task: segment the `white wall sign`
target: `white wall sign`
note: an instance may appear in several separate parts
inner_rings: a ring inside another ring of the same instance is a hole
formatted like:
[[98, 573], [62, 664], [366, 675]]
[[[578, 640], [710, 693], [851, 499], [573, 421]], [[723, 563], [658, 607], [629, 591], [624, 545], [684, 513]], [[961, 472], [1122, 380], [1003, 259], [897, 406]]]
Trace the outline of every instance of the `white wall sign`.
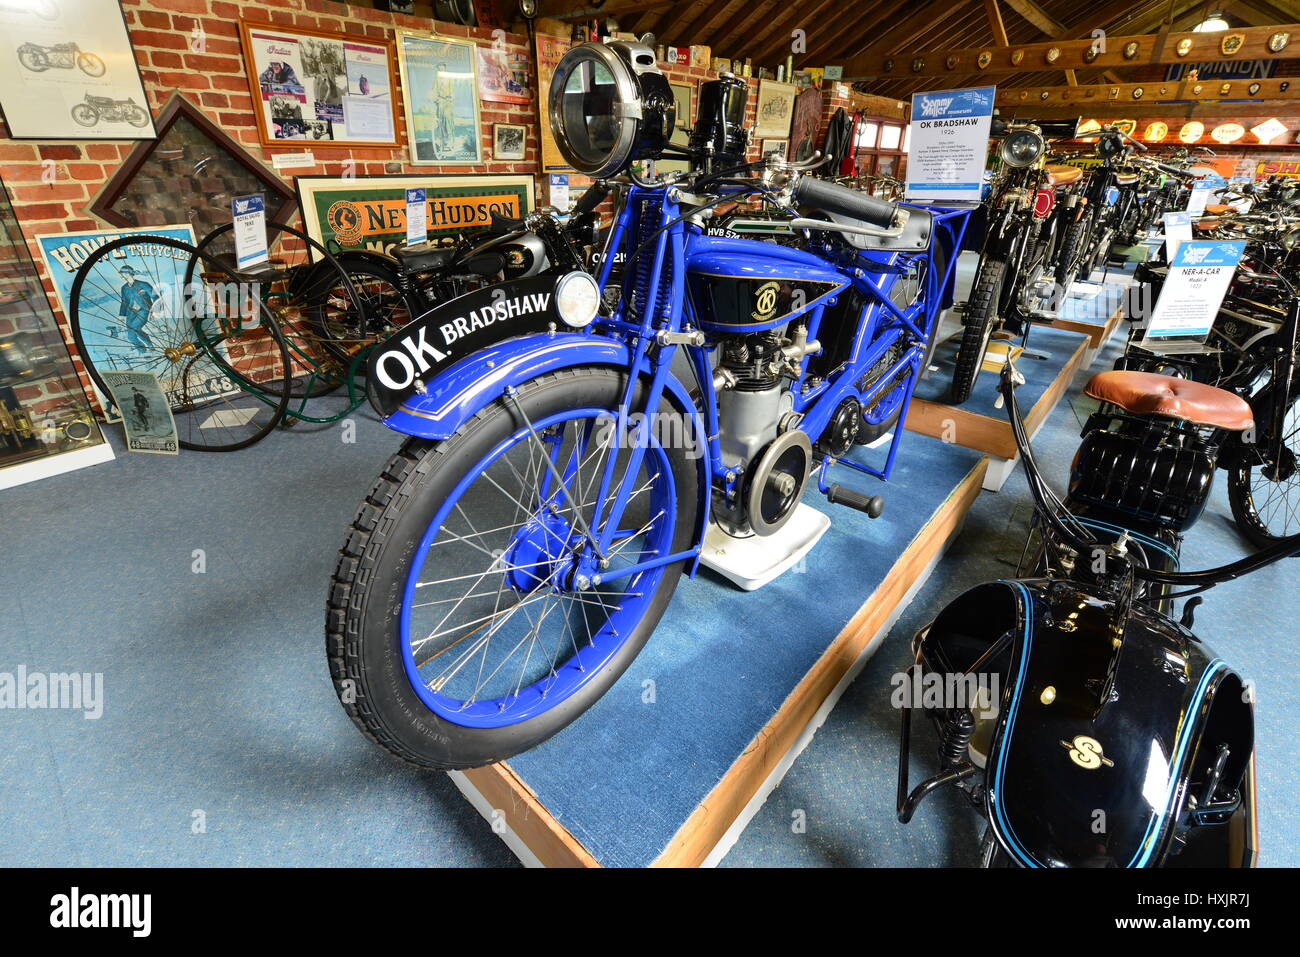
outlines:
[[1169, 337], [1194, 338], [1208, 335], [1245, 248], [1244, 241], [1187, 241], [1180, 245], [1149, 322], [1146, 335], [1148, 339]]
[[926, 199], [978, 201], [981, 196], [996, 87], [991, 87], [914, 94], [912, 100], [910, 150], [908, 162], [906, 195], [908, 199]]

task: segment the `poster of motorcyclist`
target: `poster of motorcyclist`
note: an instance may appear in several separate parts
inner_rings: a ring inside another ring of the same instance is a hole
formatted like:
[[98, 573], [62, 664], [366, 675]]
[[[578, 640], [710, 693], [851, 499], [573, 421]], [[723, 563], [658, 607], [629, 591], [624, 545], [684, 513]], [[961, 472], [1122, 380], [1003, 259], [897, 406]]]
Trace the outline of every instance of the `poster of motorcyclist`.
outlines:
[[8, 52], [0, 58], [0, 103], [12, 138], [153, 139], [155, 132], [120, 5], [114, 0], [33, 0], [21, 3], [0, 3], [0, 28]]
[[[184, 275], [188, 260], [172, 247], [148, 244], [128, 247], [134, 255], [103, 259], [84, 284], [76, 308], [85, 345], [98, 369], [134, 370], [153, 363], [160, 345], [171, 339], [174, 325], [185, 321]], [[79, 232], [41, 236], [39, 242], [47, 273], [54, 283], [56, 295], [65, 320], [72, 315], [71, 290], [79, 268], [95, 250], [121, 236], [133, 234], [156, 235], [193, 243], [195, 237], [189, 225]], [[175, 391], [178, 377], [189, 372], [188, 394], [217, 396], [232, 391], [231, 383], [223, 377], [202, 383], [193, 382], [194, 369], [181, 362], [157, 369], [162, 390]], [[102, 409], [110, 409], [109, 398], [94, 390]]]
[[397, 146], [393, 88], [394, 80], [392, 46], [386, 41], [320, 31], [300, 30], [244, 21], [241, 25], [252, 93], [260, 101], [259, 124], [264, 146], [285, 140], [308, 139], [319, 144]]
[[398, 31], [399, 60], [406, 97], [404, 101], [412, 164], [421, 165], [445, 163], [476, 164], [483, 162], [478, 101], [477, 65], [474, 44], [421, 34]]
[[152, 454], [178, 454], [177, 430], [170, 406], [156, 374], [144, 371], [110, 372], [103, 373], [105, 382], [121, 412], [128, 450]]

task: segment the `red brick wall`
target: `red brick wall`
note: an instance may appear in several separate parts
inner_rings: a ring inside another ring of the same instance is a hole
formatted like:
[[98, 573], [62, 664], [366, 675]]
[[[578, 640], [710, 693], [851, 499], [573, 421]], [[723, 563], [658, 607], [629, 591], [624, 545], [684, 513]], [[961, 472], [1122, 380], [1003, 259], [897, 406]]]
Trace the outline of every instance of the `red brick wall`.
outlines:
[[[291, 185], [293, 175], [342, 175], [346, 166], [356, 173], [414, 172], [425, 173], [528, 173], [537, 177], [537, 203], [548, 202], [546, 178], [540, 165], [535, 106], [481, 103], [481, 131], [485, 164], [472, 167], [452, 165], [414, 167], [410, 165], [398, 88], [398, 127], [401, 144], [397, 149], [335, 149], [302, 142], [289, 142], [282, 148], [260, 146], [238, 30], [240, 16], [273, 23], [394, 39], [394, 28], [430, 29], [428, 17], [402, 15], [325, 0], [121, 0], [151, 110], [154, 114], [177, 89], [270, 169], [273, 154], [311, 149], [318, 161], [314, 168], [298, 168], [281, 177]], [[35, 237], [46, 234], [108, 228], [86, 209], [135, 144], [122, 142], [12, 140], [0, 122], [0, 177], [8, 188], [33, 259], [37, 262], [51, 305], [59, 312], [52, 282], [45, 276]], [[492, 124], [508, 122], [530, 126], [525, 162], [498, 162], [491, 158]], [[696, 84], [718, 75], [707, 68], [664, 64], [669, 80]], [[491, 44], [494, 29], [470, 28], [438, 22], [437, 32]], [[531, 55], [525, 35], [505, 33], [508, 52]], [[752, 130], [756, 115], [758, 80], [751, 77], [747, 122]], [[588, 181], [573, 174], [570, 185], [575, 198]], [[204, 40], [201, 51], [192, 48], [192, 36], [201, 29]], [[58, 315], [66, 340], [73, 349], [65, 317]], [[759, 159], [759, 141], [754, 137], [749, 159]], [[821, 135], [839, 100], [826, 109]], [[73, 363], [87, 383], [79, 357]], [[835, 84], [827, 84], [829, 98]]]

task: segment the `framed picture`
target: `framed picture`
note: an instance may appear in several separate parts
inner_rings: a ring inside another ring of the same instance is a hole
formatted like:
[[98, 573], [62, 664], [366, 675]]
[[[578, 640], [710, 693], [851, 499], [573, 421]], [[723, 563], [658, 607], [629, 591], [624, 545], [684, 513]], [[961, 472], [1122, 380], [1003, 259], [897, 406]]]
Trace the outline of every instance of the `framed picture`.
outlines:
[[789, 141], [785, 139], [763, 139], [761, 142], [761, 155], [765, 156], [771, 153], [775, 153], [782, 159], [787, 159], [788, 155]]
[[405, 117], [411, 165], [459, 164], [476, 165], [483, 162], [478, 103], [477, 61], [474, 43], [430, 34], [398, 30], [397, 43], [404, 94]]
[[[161, 303], [178, 301], [188, 260], [177, 257], [172, 247], [144, 245], [127, 247], [132, 255], [117, 267], [121, 282], [109, 286], [90, 282], [83, 285], [79, 318], [83, 341], [97, 370], [137, 370], [141, 361], [140, 336], [147, 337], [152, 324], [166, 323], [155, 308]], [[136, 229], [120, 229], [44, 235], [37, 239], [63, 315], [71, 321], [71, 290], [80, 266], [97, 248], [122, 235], [142, 234], [165, 237], [195, 244], [195, 233], [188, 225], [173, 225]], [[177, 363], [172, 369], [158, 369], [164, 389], [176, 388], [176, 377], [186, 374], [185, 363]], [[92, 380], [91, 387], [98, 403], [108, 414], [109, 421], [117, 421], [111, 397], [103, 395]], [[154, 296], [144, 301], [153, 305], [139, 306], [140, 297], [131, 289], [143, 282]], [[132, 308], [140, 311], [140, 321], [132, 326], [128, 320]]]
[[157, 139], [138, 144], [127, 156], [88, 207], [95, 216], [117, 227], [154, 227], [187, 222], [201, 240], [212, 228], [232, 221], [231, 201], [234, 196], [263, 193], [268, 221], [284, 223], [294, 214], [295, 192], [206, 117], [205, 113], [179, 93], [175, 93], [156, 117]]
[[768, 80], [760, 80], [759, 87], [755, 136], [762, 138], [787, 138], [790, 132], [796, 88], [792, 85]]
[[480, 230], [490, 225], [494, 211], [499, 216], [521, 218], [534, 209], [534, 176], [483, 174], [454, 176], [405, 174], [350, 177], [299, 176], [296, 181], [305, 232], [332, 253], [354, 249], [387, 251], [406, 242], [406, 189], [421, 188], [426, 189], [428, 235], [433, 238]]
[[555, 140], [547, 114], [551, 81], [555, 68], [565, 53], [575, 45], [574, 41], [566, 37], [552, 36], [535, 31], [534, 43], [538, 80], [538, 115], [540, 119], [538, 131], [543, 172], [561, 172], [571, 169], [561, 153]]
[[816, 150], [816, 138], [822, 112], [822, 98], [820, 90], [816, 88], [808, 88], [799, 93], [795, 100], [793, 120], [790, 127], [791, 159], [798, 162], [809, 159]]
[[0, 99], [11, 138], [32, 138], [115, 140], [153, 138], [154, 128], [121, 8], [116, 0], [3, 0], [0, 4], [0, 26], [7, 52], [0, 59]]
[[527, 127], [522, 125], [504, 124], [493, 124], [493, 157], [498, 160], [522, 160], [526, 159]]
[[482, 101], [526, 105], [532, 101], [530, 85], [530, 66], [527, 58], [521, 54], [508, 54], [505, 50], [487, 46], [477, 46], [479, 97]]
[[398, 147], [393, 46], [389, 40], [240, 20], [240, 31], [261, 144], [265, 146], [284, 145], [286, 140], [311, 140], [313, 147]]

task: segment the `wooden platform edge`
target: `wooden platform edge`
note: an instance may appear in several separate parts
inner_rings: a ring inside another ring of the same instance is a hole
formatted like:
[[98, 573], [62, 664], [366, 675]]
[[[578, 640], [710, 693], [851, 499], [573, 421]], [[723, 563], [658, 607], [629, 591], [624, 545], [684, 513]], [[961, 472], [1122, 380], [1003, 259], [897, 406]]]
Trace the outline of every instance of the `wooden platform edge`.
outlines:
[[778, 766], [846, 674], [857, 663], [873, 639], [883, 638], [882, 628], [918, 576], [951, 538], [980, 492], [988, 462], [987, 457], [976, 464], [914, 538], [885, 577], [736, 761], [689, 817], [651, 866], [658, 867], [694, 867], [703, 864], [774, 770]]
[[[550, 867], [601, 867], [594, 856], [541, 804], [536, 795], [506, 762], [485, 767], [449, 773], [458, 787], [524, 863]], [[477, 794], [478, 799], [462, 785], [462, 781]], [[516, 841], [531, 856], [527, 858]]]
[[[1004, 459], [1014, 459], [1017, 452], [1010, 426], [1006, 420], [920, 398], [914, 397], [907, 413], [905, 429]], [[1097, 349], [1085, 335], [1052, 383], [1025, 416], [1027, 430], [1031, 436], [1048, 416], [1085, 362], [1089, 362]]]

